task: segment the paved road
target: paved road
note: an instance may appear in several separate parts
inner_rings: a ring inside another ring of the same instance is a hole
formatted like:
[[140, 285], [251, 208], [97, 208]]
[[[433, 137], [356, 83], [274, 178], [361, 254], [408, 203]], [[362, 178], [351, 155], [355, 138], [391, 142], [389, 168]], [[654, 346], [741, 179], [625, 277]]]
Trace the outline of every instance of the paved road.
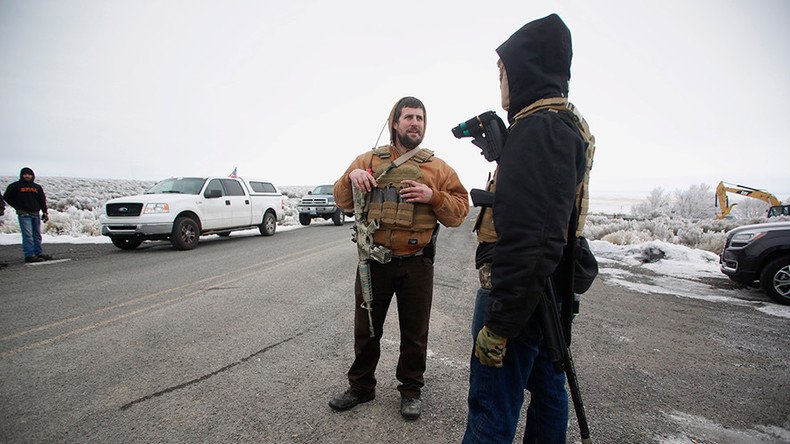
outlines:
[[[474, 243], [468, 223], [461, 229], [441, 231], [422, 419], [407, 423], [400, 418], [394, 373], [398, 347], [396, 313], [392, 309], [386, 327], [376, 400], [348, 412], [334, 413], [325, 405], [332, 393], [345, 388], [345, 373], [352, 358], [352, 279], [357, 261], [348, 226], [318, 225], [265, 237], [204, 238], [197, 250], [179, 252], [160, 242], [128, 253], [106, 245], [50, 245], [46, 250], [71, 261], [37, 266], [20, 264], [17, 257], [19, 246], [0, 246], [0, 259], [17, 261], [0, 271], [0, 442], [227, 442], [428, 443], [459, 442], [463, 434], [470, 345], [469, 323], [476, 283], [472, 262]], [[587, 295], [574, 331], [574, 353], [593, 435], [597, 443], [688, 442], [790, 442], [790, 437], [790, 387], [790, 322], [750, 308], [683, 298], [635, 293], [599, 279]], [[571, 423], [571, 438], [578, 441], [576, 422]]]

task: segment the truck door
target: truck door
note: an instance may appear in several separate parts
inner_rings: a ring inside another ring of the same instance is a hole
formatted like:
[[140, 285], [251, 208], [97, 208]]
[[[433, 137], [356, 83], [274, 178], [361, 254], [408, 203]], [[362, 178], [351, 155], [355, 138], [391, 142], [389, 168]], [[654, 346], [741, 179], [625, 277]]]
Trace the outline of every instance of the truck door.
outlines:
[[[230, 219], [231, 211], [229, 202], [221, 182], [219, 179], [211, 179], [204, 190], [202, 208], [203, 213], [202, 218], [202, 225], [203, 229], [215, 229], [229, 226], [231, 221]], [[220, 197], [209, 198], [211, 191], [219, 191]]]
[[231, 219], [227, 227], [232, 227], [249, 226], [251, 222], [251, 205], [250, 198], [244, 190], [240, 182], [236, 179], [220, 179], [222, 183], [225, 193], [224, 199], [230, 202], [229, 214]]

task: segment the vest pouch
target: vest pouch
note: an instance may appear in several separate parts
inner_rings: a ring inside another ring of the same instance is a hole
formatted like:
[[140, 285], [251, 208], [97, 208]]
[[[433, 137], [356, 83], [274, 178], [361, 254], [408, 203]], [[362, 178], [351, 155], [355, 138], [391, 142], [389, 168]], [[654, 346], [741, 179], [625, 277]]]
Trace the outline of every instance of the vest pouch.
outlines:
[[397, 207], [395, 225], [399, 227], [409, 228], [413, 225], [414, 213], [414, 204], [401, 200], [400, 200]]
[[371, 222], [374, 220], [380, 220], [382, 215], [383, 203], [384, 199], [383, 190], [379, 188], [373, 188], [370, 193], [370, 200], [368, 206], [367, 221]]
[[381, 222], [386, 225], [394, 225], [396, 220], [397, 209], [399, 198], [398, 188], [389, 186], [383, 189], [384, 199], [382, 207]]

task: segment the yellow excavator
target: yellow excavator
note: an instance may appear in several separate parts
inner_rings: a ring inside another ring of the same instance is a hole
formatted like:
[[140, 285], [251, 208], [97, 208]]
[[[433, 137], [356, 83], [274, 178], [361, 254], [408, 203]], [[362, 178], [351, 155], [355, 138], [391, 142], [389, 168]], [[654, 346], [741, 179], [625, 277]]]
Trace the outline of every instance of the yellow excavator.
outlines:
[[729, 204], [727, 193], [729, 192], [756, 199], [769, 203], [772, 207], [781, 205], [781, 201], [772, 194], [766, 191], [741, 185], [730, 184], [722, 181], [718, 185], [716, 189], [715, 206], [720, 207], [720, 212], [717, 212], [717, 218], [722, 219], [726, 217], [737, 203]]

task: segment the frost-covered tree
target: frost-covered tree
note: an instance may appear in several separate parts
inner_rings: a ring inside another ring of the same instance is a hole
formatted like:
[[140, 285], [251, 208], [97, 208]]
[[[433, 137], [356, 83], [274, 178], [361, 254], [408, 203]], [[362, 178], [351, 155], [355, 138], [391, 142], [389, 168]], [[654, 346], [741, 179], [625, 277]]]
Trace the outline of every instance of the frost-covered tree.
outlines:
[[748, 198], [741, 201], [734, 207], [733, 212], [739, 218], [754, 218], [764, 216], [765, 217], [770, 206], [769, 204], [755, 199], [748, 199]]
[[632, 213], [638, 217], [650, 217], [650, 218], [662, 216], [668, 214], [670, 210], [670, 197], [663, 188], [659, 187], [653, 189], [644, 201], [632, 207]]
[[709, 185], [704, 183], [690, 186], [687, 190], [675, 192], [675, 198], [671, 206], [671, 213], [675, 216], [694, 219], [701, 219], [713, 217], [715, 213], [714, 203], [714, 194]]

